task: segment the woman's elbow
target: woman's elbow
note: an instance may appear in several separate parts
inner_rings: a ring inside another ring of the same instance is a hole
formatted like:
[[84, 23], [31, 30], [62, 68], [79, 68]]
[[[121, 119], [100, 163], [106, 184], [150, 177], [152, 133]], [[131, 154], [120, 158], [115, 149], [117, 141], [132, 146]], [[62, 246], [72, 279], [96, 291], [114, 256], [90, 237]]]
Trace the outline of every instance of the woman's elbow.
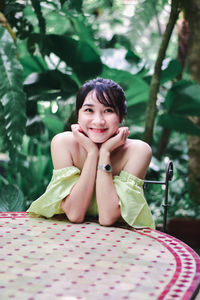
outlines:
[[69, 215], [66, 214], [66, 215], [68, 219], [71, 223], [78, 223], [76, 224], [81, 223], [85, 222], [84, 221], [84, 216], [80, 215], [76, 215], [70, 214], [71, 215], [67, 214]]
[[114, 219], [109, 217], [107, 218], [103, 217], [99, 217], [99, 224], [102, 226], [111, 226], [118, 220], [114, 218]]
[[66, 201], [62, 201], [61, 206], [61, 208], [64, 212], [68, 220], [73, 223], [83, 223], [84, 221], [85, 216], [83, 214], [72, 209], [71, 210], [69, 206], [67, 206], [67, 202]]

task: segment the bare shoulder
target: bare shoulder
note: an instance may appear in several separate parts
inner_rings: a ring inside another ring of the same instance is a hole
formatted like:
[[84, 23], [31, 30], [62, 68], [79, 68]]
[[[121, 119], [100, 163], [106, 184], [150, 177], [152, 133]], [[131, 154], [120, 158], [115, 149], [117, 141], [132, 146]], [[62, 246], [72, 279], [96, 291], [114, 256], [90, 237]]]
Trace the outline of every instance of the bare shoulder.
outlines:
[[124, 167], [124, 170], [142, 179], [144, 179], [145, 176], [148, 168], [151, 161], [152, 156], [152, 152], [151, 148], [148, 144], [141, 140], [136, 140], [128, 139], [126, 145], [128, 149], [127, 153], [128, 153], [127, 157], [126, 164]]
[[56, 146], [56, 145], [59, 146], [63, 145], [67, 143], [73, 143], [74, 140], [73, 135], [71, 131], [67, 131], [60, 133], [54, 136], [51, 142], [51, 145]]
[[129, 150], [133, 153], [137, 153], [141, 155], [147, 156], [148, 157], [152, 157], [152, 150], [150, 146], [150, 145], [145, 142], [141, 140], [135, 139], [128, 139], [127, 144]]
[[75, 147], [75, 141], [72, 132], [64, 132], [60, 133], [55, 136], [54, 137], [51, 142], [51, 153], [53, 164], [55, 169], [58, 169], [73, 165], [73, 161], [72, 156], [73, 150]]

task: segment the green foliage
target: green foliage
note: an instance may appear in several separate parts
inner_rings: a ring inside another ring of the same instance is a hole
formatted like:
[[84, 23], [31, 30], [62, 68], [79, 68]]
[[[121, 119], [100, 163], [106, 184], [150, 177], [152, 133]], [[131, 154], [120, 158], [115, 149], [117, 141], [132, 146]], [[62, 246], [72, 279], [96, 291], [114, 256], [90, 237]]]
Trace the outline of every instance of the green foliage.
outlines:
[[[45, 9], [36, 2], [32, 0], [36, 14], [32, 16], [33, 10], [26, 8], [26, 14], [30, 11], [31, 17], [38, 20], [39, 33], [38, 30], [28, 36], [26, 48], [24, 43], [19, 44], [19, 50], [20, 60], [24, 67], [25, 90], [28, 98], [27, 107], [27, 114], [29, 118], [27, 130], [28, 134], [33, 135], [37, 132], [43, 132], [44, 128], [44, 124], [39, 115], [37, 101], [53, 101], [60, 98], [66, 101], [72, 96], [76, 94], [82, 82], [99, 75], [102, 70], [102, 64], [99, 52], [95, 44], [89, 28], [87, 26], [87, 19], [75, 11], [76, 6], [75, 2], [72, 9], [68, 0], [65, 5], [63, 1], [61, 12], [55, 10], [52, 4]], [[57, 11], [56, 25], [61, 20], [63, 26], [67, 31], [59, 33], [56, 27], [51, 25], [48, 21], [54, 12], [54, 17]], [[63, 15], [65, 15], [65, 22], [69, 25], [65, 26], [63, 22]], [[51, 34], [47, 33], [51, 30]], [[45, 17], [45, 21], [42, 21]]]
[[158, 17], [159, 13], [163, 10], [164, 5], [168, 3], [168, 1], [166, 0], [154, 0], [152, 1], [145, 0], [141, 1], [138, 1], [138, 4], [136, 5], [135, 12], [134, 16], [133, 23], [137, 29], [137, 31], [139, 26], [141, 26], [143, 28], [149, 25], [149, 24], [153, 17]]
[[28, 100], [31, 101], [50, 101], [54, 100], [58, 97], [61, 97], [62, 99], [66, 99], [73, 95], [77, 92], [78, 88], [78, 84], [77, 83], [72, 76], [65, 74], [64, 74], [58, 70], [50, 70], [45, 72], [35, 73], [29, 77], [29, 79], [25, 82], [24, 87], [26, 92], [28, 96]]
[[[81, 1], [68, 0], [44, 1], [30, 0], [26, 6], [20, 2], [12, 0], [6, 2], [5, 12], [8, 20], [17, 33], [17, 57], [15, 46], [5, 29], [0, 28], [1, 47], [0, 52], [0, 125], [1, 135], [0, 144], [4, 152], [8, 151], [12, 157], [20, 158], [13, 171], [14, 159], [0, 163], [2, 174], [0, 178], [1, 187], [0, 198], [0, 210], [26, 210], [30, 203], [43, 193], [51, 177], [52, 171], [52, 165], [50, 155], [50, 141], [55, 134], [65, 129], [69, 130], [71, 122], [75, 122], [74, 113], [74, 102], [75, 95], [82, 83], [89, 79], [99, 76], [113, 79], [121, 85], [126, 93], [128, 110], [126, 122], [130, 129], [132, 138], [142, 138], [145, 119], [145, 111], [149, 93], [149, 87], [152, 71], [148, 65], [146, 52], [135, 50], [138, 43], [142, 45], [142, 39], [151, 40], [151, 46], [149, 51], [153, 52], [162, 32], [160, 20], [167, 0], [152, 1], [137, 1], [134, 14], [131, 18], [132, 30], [129, 26], [126, 34], [122, 29], [125, 25], [123, 13], [124, 6], [123, 2], [102, 0], [98, 1], [85, 0]], [[199, 91], [199, 86], [190, 81], [182, 81], [175, 83], [182, 70], [180, 63], [172, 56], [164, 61], [161, 79], [161, 85], [158, 102], [159, 117], [155, 128], [153, 150], [154, 154], [160, 141], [162, 128], [169, 128], [172, 132], [169, 142], [165, 150], [165, 157], [174, 161], [175, 173], [173, 181], [170, 185], [170, 203], [174, 204], [170, 209], [170, 216], [178, 213], [193, 216], [198, 210], [193, 207], [188, 197], [187, 168], [187, 146], [184, 137], [175, 131], [181, 131], [187, 133], [199, 134], [199, 128], [190, 121], [188, 115], [199, 115], [200, 108]], [[161, 217], [161, 208], [162, 190], [157, 185], [148, 189], [147, 198], [158, 222]], [[160, 162], [154, 156], [148, 176], [152, 179], [161, 180], [165, 175], [164, 156]], [[154, 20], [154, 30], [146, 37], [146, 30]], [[118, 57], [114, 60], [115, 54], [124, 52], [124, 56], [119, 61]], [[112, 62], [112, 66], [104, 61], [106, 55]], [[53, 108], [56, 104], [58, 108], [55, 112]], [[20, 64], [23, 66], [23, 78]], [[110, 31], [107, 35], [107, 27]], [[26, 124], [26, 115], [28, 119]]]
[[[161, 83], [162, 85], [165, 83], [175, 79], [180, 75], [182, 71], [182, 67], [179, 61], [175, 59], [168, 59], [164, 61], [162, 69], [161, 78]], [[143, 78], [149, 83], [150, 83], [152, 76], [148, 75]]]
[[23, 81], [30, 75], [33, 73], [42, 72], [44, 72], [48, 70], [48, 66], [46, 62], [42, 56], [37, 53], [36, 55], [31, 55], [28, 50], [27, 47], [27, 43], [24, 39], [23, 41], [18, 42], [17, 47], [17, 51], [18, 49], [20, 63], [22, 64], [23, 68]]
[[76, 39], [66, 36], [62, 36], [56, 35], [51, 34], [46, 36], [44, 41], [45, 45], [45, 50], [44, 50], [47, 55], [53, 53], [57, 55], [61, 60], [65, 62], [67, 66], [71, 67], [73, 71], [77, 74], [81, 81], [84, 81], [88, 79], [97, 76], [101, 72], [102, 66], [101, 62], [100, 57], [97, 51], [95, 51], [95, 47], [92, 47], [91, 44], [84, 40], [87, 37], [83, 36], [78, 42]]
[[174, 84], [168, 91], [164, 104], [165, 112], [160, 115], [158, 122], [161, 126], [170, 130], [174, 130], [192, 135], [196, 135], [200, 136], [200, 127], [193, 123], [187, 116], [200, 116], [200, 85], [194, 82], [190, 81], [181, 80]]
[[[79, 12], [81, 13], [82, 11], [82, 2], [84, 1], [80, 0], [75, 0], [73, 1], [66, 1], [66, 3], [68, 7], [68, 8], [73, 10], [74, 9]], [[64, 2], [63, 0], [62, 2]]]
[[200, 84], [194, 83], [196, 82], [182, 80], [175, 83], [172, 87], [168, 92], [166, 97], [165, 106], [167, 109], [169, 113], [175, 113], [183, 115], [198, 116], [200, 116], [200, 109], [199, 111], [200, 103]]
[[164, 13], [170, 9], [169, 0], [138, 0], [134, 6], [134, 12], [133, 16], [130, 21], [131, 22], [129, 30], [128, 36], [132, 41], [132, 46], [135, 49], [139, 49], [137, 54], [144, 56], [153, 66], [155, 61], [157, 53], [161, 38], [163, 34], [165, 20], [167, 15], [168, 14]]
[[33, 26], [24, 16], [21, 12], [25, 9], [26, 5], [22, 3], [19, 3], [15, 0], [5, 0], [5, 6], [4, 13], [11, 27], [16, 29], [17, 35], [20, 39], [25, 39], [33, 30]]
[[[188, 163], [187, 146], [187, 142], [186, 135], [173, 132], [170, 137], [169, 143], [165, 153], [165, 161], [160, 161], [153, 157], [149, 170], [148, 175], [148, 180], [156, 180], [165, 181], [166, 165], [169, 159], [173, 161], [174, 168], [173, 179], [169, 183], [169, 188], [168, 201], [169, 205], [168, 210], [168, 219], [175, 217], [200, 218], [200, 206], [195, 203], [188, 195], [189, 184], [188, 179]], [[162, 204], [164, 201], [165, 187], [160, 185], [154, 184], [156, 185], [148, 185], [145, 195], [150, 206], [155, 219], [157, 224], [162, 223], [163, 219], [163, 209]]]
[[161, 76], [161, 84], [163, 84], [170, 81], [170, 80], [174, 80], [176, 78], [180, 75], [182, 71], [182, 67], [179, 61], [175, 59], [171, 59], [173, 60], [169, 60], [169, 62], [166, 68], [163, 69]]
[[176, 114], [164, 114], [159, 117], [158, 124], [172, 131], [175, 130], [180, 132], [185, 133], [192, 135], [196, 135], [200, 136], [200, 130], [199, 126], [196, 125], [186, 117], [181, 116]]
[[36, 14], [38, 21], [41, 35], [45, 35], [46, 29], [46, 22], [44, 18], [42, 13], [40, 1], [36, 0], [31, 0], [32, 6]]
[[0, 211], [4, 211], [2, 212], [9, 211], [24, 211], [25, 208], [24, 203], [25, 205], [23, 193], [22, 192], [17, 186], [13, 185], [5, 185], [7, 186], [3, 186], [0, 191]]
[[48, 131], [45, 131], [40, 137], [36, 138], [30, 138], [27, 136], [24, 137], [22, 147], [22, 152], [24, 156], [25, 160], [21, 167], [21, 171], [16, 180], [19, 186], [24, 193], [25, 199], [25, 208], [27, 209], [31, 202], [40, 196], [45, 190], [49, 182], [52, 175], [52, 164], [50, 154], [50, 140]]
[[10, 155], [13, 160], [16, 156], [22, 141], [22, 137], [25, 132], [25, 125], [26, 121], [25, 110], [25, 95], [23, 91], [22, 78], [22, 68], [16, 56], [16, 49], [12, 39], [7, 31], [2, 27], [0, 27], [0, 37], [1, 41], [0, 58], [0, 72], [1, 76], [0, 85], [0, 105], [1, 109], [0, 116], [0, 123], [4, 125], [0, 127], [1, 138], [2, 137], [4, 145], [4, 150], [8, 150]]
[[[17, 172], [12, 172], [14, 165], [12, 161], [1, 161], [0, 166], [2, 175], [0, 175], [1, 191], [0, 206], [0, 210], [6, 207], [10, 210], [12, 204], [10, 199], [4, 194], [8, 191], [17, 197], [19, 197], [19, 204], [12, 203], [15, 208], [26, 210], [32, 201], [40, 196], [44, 191], [49, 182], [52, 175], [52, 165], [49, 148], [50, 139], [47, 130], [44, 134], [37, 138], [31, 138], [26, 135], [24, 136], [22, 145], [21, 146], [21, 157], [20, 164], [18, 167]], [[3, 203], [3, 208], [1, 205], [1, 200]], [[23, 200], [23, 205], [21, 203]]]
[[134, 75], [126, 71], [122, 70], [115, 69], [109, 68], [106, 66], [104, 66], [103, 71], [100, 76], [107, 78], [111, 78], [122, 86], [126, 93], [127, 101], [127, 106], [128, 108], [142, 102], [147, 102], [148, 98], [149, 87], [146, 83], [141, 77], [140, 75]]
[[45, 115], [42, 119], [42, 120], [47, 128], [52, 132], [55, 134], [57, 134], [63, 131], [63, 123], [59, 118], [54, 115]]

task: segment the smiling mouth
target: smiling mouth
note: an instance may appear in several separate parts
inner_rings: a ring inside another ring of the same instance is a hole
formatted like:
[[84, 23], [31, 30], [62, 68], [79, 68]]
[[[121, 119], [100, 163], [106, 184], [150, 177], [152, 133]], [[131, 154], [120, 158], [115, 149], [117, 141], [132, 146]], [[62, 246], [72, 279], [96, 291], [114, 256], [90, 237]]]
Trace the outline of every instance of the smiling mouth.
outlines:
[[95, 133], [103, 133], [108, 129], [101, 129], [95, 128], [91, 128], [89, 129]]

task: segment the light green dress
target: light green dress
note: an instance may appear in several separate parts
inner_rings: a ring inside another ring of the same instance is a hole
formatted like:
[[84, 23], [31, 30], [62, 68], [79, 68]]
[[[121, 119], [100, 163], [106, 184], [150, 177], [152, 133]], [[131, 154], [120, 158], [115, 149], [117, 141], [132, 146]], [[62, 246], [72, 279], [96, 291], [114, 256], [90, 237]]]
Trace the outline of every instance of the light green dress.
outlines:
[[[144, 181], [122, 170], [119, 176], [113, 176], [113, 182], [117, 192], [119, 199], [119, 204], [121, 208], [121, 215], [125, 222], [131, 226], [135, 228], [142, 228], [146, 227], [154, 229], [155, 227], [154, 221], [151, 213], [143, 194], [143, 185]], [[64, 212], [60, 207], [62, 199], [69, 195], [71, 190], [78, 180], [80, 176], [80, 170], [74, 166], [70, 166], [62, 169], [53, 170], [53, 175], [51, 180], [44, 194], [34, 201], [31, 205], [27, 211], [35, 214], [44, 216], [49, 218], [57, 214], [63, 214]], [[98, 216], [98, 209], [96, 200], [95, 193], [94, 194], [87, 212], [87, 216], [95, 217]]]

